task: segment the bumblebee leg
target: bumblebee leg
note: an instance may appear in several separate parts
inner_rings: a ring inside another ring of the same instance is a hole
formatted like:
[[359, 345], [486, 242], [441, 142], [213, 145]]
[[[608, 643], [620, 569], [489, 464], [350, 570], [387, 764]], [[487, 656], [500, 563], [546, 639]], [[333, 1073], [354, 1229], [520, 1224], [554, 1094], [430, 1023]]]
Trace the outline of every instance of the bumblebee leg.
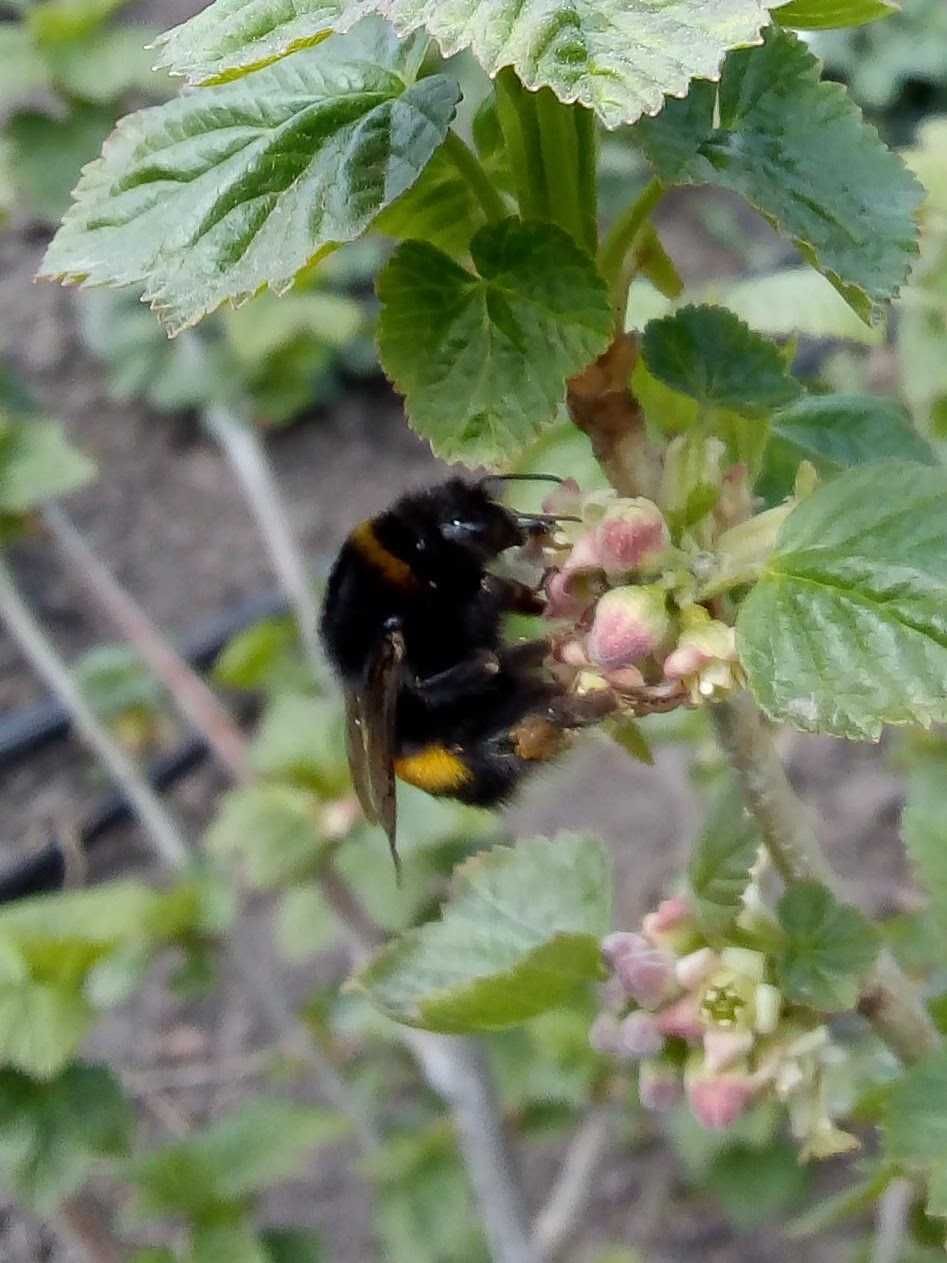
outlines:
[[550, 701], [545, 711], [545, 718], [560, 728], [570, 729], [593, 725], [599, 722], [617, 708], [617, 700], [611, 690], [597, 690], [582, 695], [570, 694], [560, 694]]
[[501, 668], [497, 654], [486, 649], [439, 673], [413, 681], [413, 690], [426, 705], [433, 706], [454, 700], [458, 696], [495, 677]]
[[550, 652], [552, 641], [548, 638], [539, 638], [527, 641], [505, 647], [500, 654], [500, 661], [502, 668], [513, 671], [527, 670], [539, 667]]
[[482, 583], [483, 589], [499, 611], [508, 613], [539, 614], [543, 612], [546, 603], [544, 597], [528, 585], [517, 580], [487, 574]]

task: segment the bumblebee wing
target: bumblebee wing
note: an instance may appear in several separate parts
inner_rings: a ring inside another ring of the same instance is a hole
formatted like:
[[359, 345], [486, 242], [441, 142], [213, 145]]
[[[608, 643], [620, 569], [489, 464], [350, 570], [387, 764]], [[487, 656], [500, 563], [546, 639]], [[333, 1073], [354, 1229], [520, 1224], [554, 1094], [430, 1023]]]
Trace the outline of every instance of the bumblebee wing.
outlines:
[[347, 688], [344, 693], [346, 721], [346, 748], [354, 788], [361, 807], [368, 822], [374, 824], [379, 822], [370, 783], [366, 745], [367, 716], [363, 702], [363, 695], [358, 691]]
[[347, 696], [347, 727], [349, 755], [355, 789], [367, 818], [385, 828], [396, 869], [400, 873], [400, 862], [396, 847], [396, 797], [394, 767], [396, 707], [404, 652], [404, 641], [400, 632], [393, 631], [384, 638], [370, 661], [363, 689]]

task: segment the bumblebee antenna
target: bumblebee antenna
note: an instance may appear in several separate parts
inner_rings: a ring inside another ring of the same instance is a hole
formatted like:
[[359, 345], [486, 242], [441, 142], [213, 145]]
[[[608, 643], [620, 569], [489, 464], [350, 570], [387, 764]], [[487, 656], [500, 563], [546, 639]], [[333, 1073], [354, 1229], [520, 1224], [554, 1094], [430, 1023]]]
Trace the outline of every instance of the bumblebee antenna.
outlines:
[[515, 481], [545, 481], [561, 485], [564, 480], [558, 476], [550, 474], [515, 474], [487, 475], [480, 480], [480, 486], [492, 482]]
[[515, 516], [518, 522], [526, 523], [547, 524], [562, 522], [573, 522], [580, 523], [584, 520], [578, 516], [570, 515], [562, 515], [538, 513], [516, 513]]

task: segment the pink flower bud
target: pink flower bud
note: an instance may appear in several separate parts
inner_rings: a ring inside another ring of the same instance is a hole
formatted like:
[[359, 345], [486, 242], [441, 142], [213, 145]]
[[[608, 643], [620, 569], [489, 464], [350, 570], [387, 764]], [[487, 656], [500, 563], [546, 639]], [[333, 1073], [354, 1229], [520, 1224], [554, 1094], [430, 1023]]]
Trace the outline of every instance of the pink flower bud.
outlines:
[[601, 566], [611, 579], [621, 575], [652, 573], [660, 569], [668, 555], [671, 542], [668, 526], [657, 505], [645, 498], [619, 500], [609, 508], [595, 530]]
[[656, 651], [667, 637], [670, 627], [665, 591], [655, 586], [613, 588], [603, 596], [596, 607], [593, 625], [585, 643], [591, 661], [608, 670], [614, 670], [635, 664]]
[[618, 977], [612, 974], [601, 988], [601, 1000], [604, 1008], [613, 1013], [622, 1013], [628, 1006], [628, 997]]
[[599, 556], [594, 532], [585, 532], [577, 541], [558, 571], [553, 572], [546, 582], [547, 605], [544, 616], [552, 618], [568, 618], [576, 622], [600, 594], [604, 587]]
[[607, 1056], [617, 1056], [620, 1049], [620, 1022], [614, 1014], [609, 1012], [600, 1012], [589, 1027], [588, 1037], [590, 1046], [594, 1051]]
[[656, 1056], [664, 1048], [664, 1038], [657, 1026], [654, 1016], [643, 1010], [635, 1010], [621, 1021], [619, 1035], [619, 1052], [629, 1058], [638, 1059]]
[[755, 1089], [753, 1082], [748, 1076], [736, 1074], [723, 1074], [692, 1079], [687, 1086], [688, 1101], [692, 1112], [699, 1123], [706, 1128], [714, 1130], [723, 1130], [729, 1127], [751, 1107]]
[[683, 1096], [683, 1084], [681, 1074], [674, 1067], [660, 1060], [645, 1060], [639, 1068], [638, 1089], [641, 1105], [646, 1109], [658, 1112], [664, 1112], [674, 1107]]
[[659, 1029], [664, 1036], [679, 1038], [694, 1044], [701, 1039], [704, 1033], [704, 1026], [700, 1018], [698, 997], [689, 993], [659, 1011], [655, 1016]]
[[610, 935], [603, 943], [603, 952], [622, 984], [628, 996], [646, 1009], [655, 1009], [675, 991], [673, 956], [654, 946], [639, 934], [623, 933]]

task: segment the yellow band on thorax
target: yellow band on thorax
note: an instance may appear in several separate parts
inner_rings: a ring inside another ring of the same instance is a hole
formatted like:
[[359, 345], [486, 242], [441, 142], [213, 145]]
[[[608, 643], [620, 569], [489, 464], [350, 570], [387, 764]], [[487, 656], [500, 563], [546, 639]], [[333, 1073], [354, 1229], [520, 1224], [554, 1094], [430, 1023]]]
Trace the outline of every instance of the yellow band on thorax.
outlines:
[[471, 771], [459, 756], [442, 745], [433, 744], [424, 747], [416, 753], [398, 758], [394, 763], [395, 774], [404, 781], [432, 794], [444, 793], [448, 794], [461, 788], [472, 780], [473, 775]]
[[377, 539], [372, 520], [366, 520], [357, 526], [350, 535], [350, 542], [365, 559], [388, 579], [399, 586], [414, 586], [417, 581], [408, 564], [393, 554]]

